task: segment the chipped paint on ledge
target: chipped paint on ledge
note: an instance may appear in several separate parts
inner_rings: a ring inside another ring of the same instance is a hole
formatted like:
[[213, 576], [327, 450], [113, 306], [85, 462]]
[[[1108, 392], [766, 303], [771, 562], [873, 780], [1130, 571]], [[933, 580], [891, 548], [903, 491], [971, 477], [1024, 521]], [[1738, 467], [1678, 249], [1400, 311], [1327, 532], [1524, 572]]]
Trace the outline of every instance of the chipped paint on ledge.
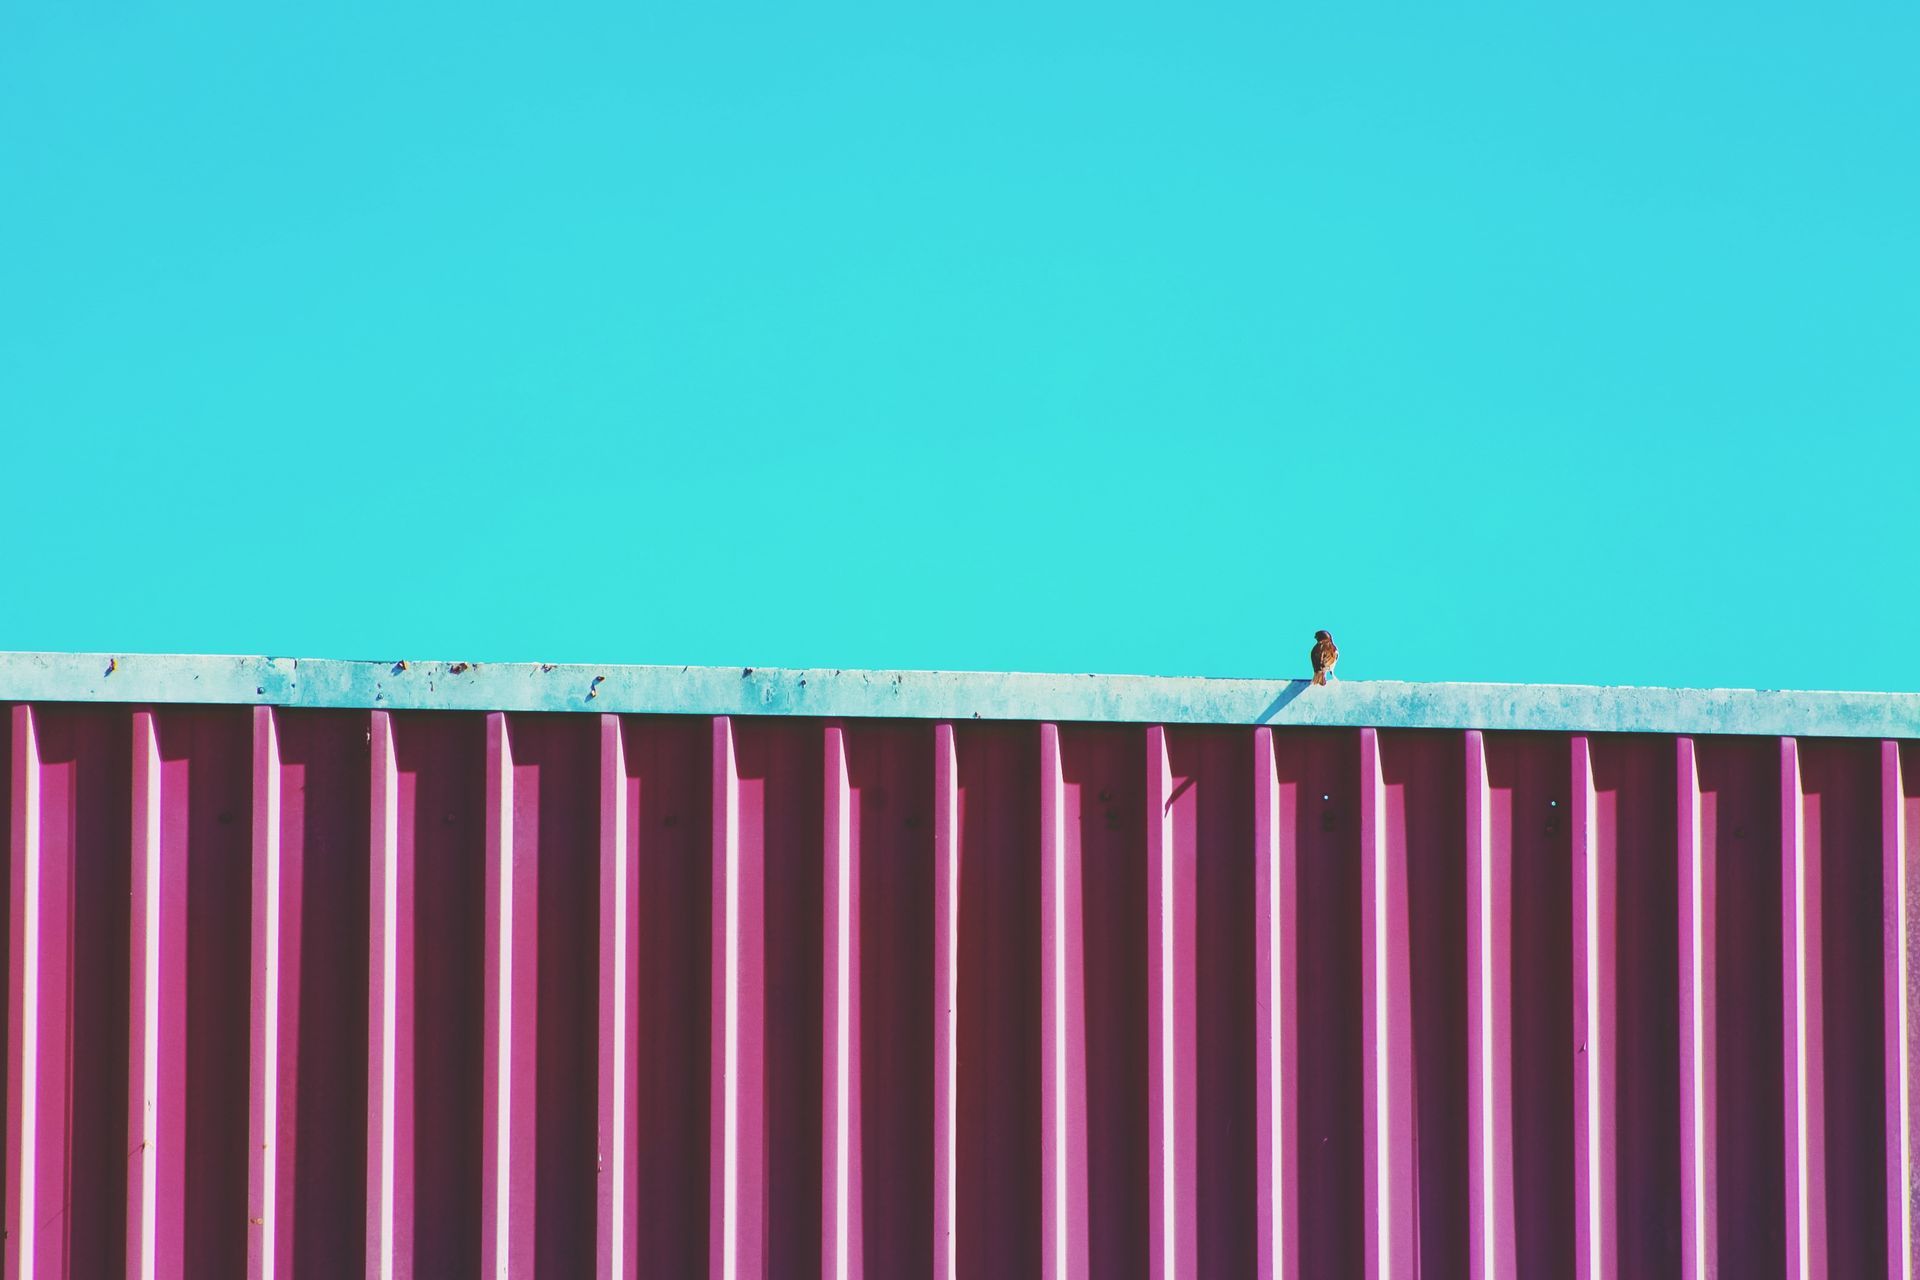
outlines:
[[1107, 722], [1739, 734], [1893, 738], [1920, 737], [1920, 694], [1353, 681], [1313, 687], [1304, 680], [1003, 673], [298, 659], [262, 657], [0, 652], [0, 701], [255, 704], [291, 707], [531, 711]]

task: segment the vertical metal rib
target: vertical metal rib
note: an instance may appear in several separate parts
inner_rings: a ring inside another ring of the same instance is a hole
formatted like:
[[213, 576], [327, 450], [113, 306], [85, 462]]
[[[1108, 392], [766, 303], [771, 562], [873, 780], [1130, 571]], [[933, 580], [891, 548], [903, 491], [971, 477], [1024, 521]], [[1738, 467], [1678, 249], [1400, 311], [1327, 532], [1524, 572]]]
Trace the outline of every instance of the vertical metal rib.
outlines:
[[1175, 1031], [1176, 1020], [1173, 844], [1170, 813], [1172, 778], [1164, 727], [1148, 728], [1146, 758], [1147, 836], [1149, 1089], [1150, 1275], [1154, 1280], [1174, 1280], [1181, 1275], [1178, 1265], [1176, 1060]]
[[714, 986], [711, 1084], [714, 1157], [711, 1162], [710, 1271], [721, 1280], [758, 1276], [762, 1272], [766, 1194], [766, 1154], [764, 1146], [764, 813], [754, 813], [751, 832], [744, 832], [740, 778], [731, 719], [715, 717], [713, 742], [712, 977]]
[[1513, 1169], [1511, 944], [1512, 928], [1511, 834], [1496, 830], [1484, 737], [1478, 730], [1465, 733], [1468, 915], [1469, 1186], [1471, 1266], [1475, 1274], [1489, 1280], [1516, 1275]]
[[1397, 1280], [1416, 1271], [1417, 1185], [1409, 938], [1409, 912], [1405, 839], [1393, 831], [1378, 730], [1364, 727], [1359, 734], [1362, 867], [1362, 964], [1366, 1238], [1367, 1274], [1379, 1280]]
[[1041, 944], [1043, 1256], [1042, 1274], [1052, 1280], [1077, 1280], [1087, 1275], [1088, 1261], [1084, 961], [1082, 919], [1081, 872], [1077, 834], [1072, 830], [1057, 725], [1040, 725], [1041, 892]]
[[1682, 1270], [1694, 1280], [1710, 1280], [1718, 1271], [1714, 1095], [1715, 1047], [1715, 868], [1703, 841], [1702, 798], [1694, 740], [1685, 736], [1676, 739], [1679, 903], [1678, 915], [1681, 1001], [1681, 1108]]
[[39, 966], [41, 939], [41, 772], [34, 710], [25, 704], [12, 707], [10, 815], [11, 882], [8, 1110], [6, 1190], [6, 1249], [8, 1269], [15, 1277], [32, 1276], [39, 1212], [37, 1180], [41, 990]]
[[596, 1188], [596, 1263], [600, 1276], [625, 1277], [629, 1219], [627, 1121], [629, 1105], [627, 1060], [629, 1032], [627, 1018], [629, 844], [625, 753], [620, 718], [615, 715], [599, 716], [600, 741], [599, 768], [600, 837], [597, 1011], [597, 1142], [599, 1173]]
[[366, 1148], [366, 1276], [388, 1280], [395, 1274], [396, 1109], [399, 1104], [398, 981], [402, 923], [398, 827], [398, 775], [392, 721], [388, 712], [372, 711], [369, 718], [370, 771], [368, 865], [367, 1125]]
[[1807, 1280], [1826, 1272], [1825, 1225], [1823, 1044], [1821, 1007], [1820, 854], [1808, 841], [1805, 796], [1796, 739], [1780, 739], [1781, 862], [1781, 953], [1783, 1122], [1786, 1258], [1790, 1273]]
[[484, 1065], [483, 1073], [482, 1272], [498, 1280], [506, 1280], [510, 1272], [513, 1217], [517, 1207], [510, 1203], [513, 1175], [513, 1008], [516, 930], [515, 909], [513, 774], [512, 745], [505, 713], [487, 715], [485, 854], [486, 863]]
[[143, 709], [132, 714], [132, 803], [129, 929], [129, 1149], [127, 1203], [127, 1275], [148, 1279], [155, 1274], [156, 1247], [161, 935], [160, 760], [153, 711]]
[[[1195, 850], [1180, 844], [1176, 806], [1195, 804], [1192, 788], [1176, 789], [1166, 728], [1154, 725], [1147, 730], [1148, 886], [1149, 1082], [1151, 1178], [1150, 1274], [1157, 1280], [1183, 1280], [1196, 1274], [1198, 1263], [1197, 1214], [1197, 1123], [1198, 1117], [1196, 959], [1197, 894]], [[1185, 826], [1190, 838], [1194, 823], [1189, 809]]]
[[1376, 729], [1360, 730], [1360, 783], [1362, 890], [1363, 1043], [1366, 1240], [1366, 1273], [1370, 1280], [1393, 1280], [1395, 1261], [1393, 1245], [1392, 1110], [1390, 1102], [1391, 1050], [1389, 1006], [1388, 934], [1390, 929], [1384, 794]]
[[279, 1069], [279, 996], [281, 881], [281, 773], [276, 711], [261, 705], [252, 711], [252, 805], [251, 944], [249, 1034], [249, 1108], [247, 1269], [250, 1280], [272, 1280], [275, 1258], [277, 1133]]
[[1910, 951], [1914, 915], [1908, 856], [1911, 838], [1899, 741], [1880, 743], [1883, 934], [1883, 1030], [1885, 1091], [1886, 1205], [1888, 1274], [1898, 1280], [1911, 1280], [1915, 1274], [1914, 1207], [1914, 1091], [1912, 1075], [1915, 1029], [1908, 988], [1911, 980]]
[[1297, 1085], [1298, 1069], [1296, 969], [1298, 927], [1297, 784], [1280, 782], [1271, 728], [1259, 727], [1254, 736], [1255, 859], [1257, 1071], [1258, 1274], [1271, 1280], [1299, 1280], [1299, 1222]]
[[934, 766], [935, 778], [933, 1011], [934, 1074], [933, 1275], [939, 1280], [957, 1280], [958, 1014], [960, 871], [960, 814], [957, 761], [953, 725], [943, 722], [935, 725]]
[[1573, 915], [1570, 933], [1573, 943], [1573, 1016], [1575, 1045], [1576, 1280], [1605, 1280], [1617, 1272], [1616, 1091], [1616, 841], [1611, 831], [1603, 839], [1589, 738], [1577, 735], [1571, 739], [1571, 793], [1575, 866]]
[[859, 850], [854, 831], [846, 736], [841, 725], [829, 725], [824, 731], [822, 993], [822, 1186], [821, 1275], [841, 1280], [862, 1276], [859, 1156]]

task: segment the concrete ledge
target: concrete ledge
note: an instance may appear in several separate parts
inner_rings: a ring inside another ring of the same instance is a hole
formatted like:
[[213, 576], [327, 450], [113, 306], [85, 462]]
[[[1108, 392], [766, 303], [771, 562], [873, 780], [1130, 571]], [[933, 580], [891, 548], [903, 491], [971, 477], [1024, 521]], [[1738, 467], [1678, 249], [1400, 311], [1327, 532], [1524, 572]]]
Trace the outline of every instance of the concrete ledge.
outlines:
[[0, 702], [264, 704], [289, 707], [757, 715], [1419, 728], [1920, 738], [1920, 694], [1349, 681], [1314, 689], [1304, 681], [1079, 675], [493, 663], [389, 662], [213, 656], [0, 653]]

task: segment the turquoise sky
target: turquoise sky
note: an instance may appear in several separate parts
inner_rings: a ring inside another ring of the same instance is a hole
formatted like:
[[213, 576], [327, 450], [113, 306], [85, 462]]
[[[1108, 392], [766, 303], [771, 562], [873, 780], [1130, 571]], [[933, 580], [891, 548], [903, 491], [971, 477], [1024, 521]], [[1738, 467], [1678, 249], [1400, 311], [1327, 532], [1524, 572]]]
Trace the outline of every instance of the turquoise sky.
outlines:
[[1334, 630], [1350, 677], [1920, 690], [1920, 12], [1909, 6], [1482, 6], [1327, 17], [1327, 6], [1098, 5], [6, 5], [0, 28], [0, 648], [1300, 675], [1315, 627]]

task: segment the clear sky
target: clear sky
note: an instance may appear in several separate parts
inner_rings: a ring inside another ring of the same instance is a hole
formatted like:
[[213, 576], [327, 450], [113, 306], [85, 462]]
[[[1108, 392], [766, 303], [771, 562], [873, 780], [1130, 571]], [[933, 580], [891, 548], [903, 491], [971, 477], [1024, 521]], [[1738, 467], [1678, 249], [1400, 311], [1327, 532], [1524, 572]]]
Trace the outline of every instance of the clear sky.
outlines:
[[951, 5], [9, 5], [0, 11], [0, 648], [1298, 676], [1316, 627], [1334, 630], [1348, 677], [1920, 690], [1920, 12], [1910, 6], [1514, 5], [1328, 16], [1329, 6], [1028, 3]]

